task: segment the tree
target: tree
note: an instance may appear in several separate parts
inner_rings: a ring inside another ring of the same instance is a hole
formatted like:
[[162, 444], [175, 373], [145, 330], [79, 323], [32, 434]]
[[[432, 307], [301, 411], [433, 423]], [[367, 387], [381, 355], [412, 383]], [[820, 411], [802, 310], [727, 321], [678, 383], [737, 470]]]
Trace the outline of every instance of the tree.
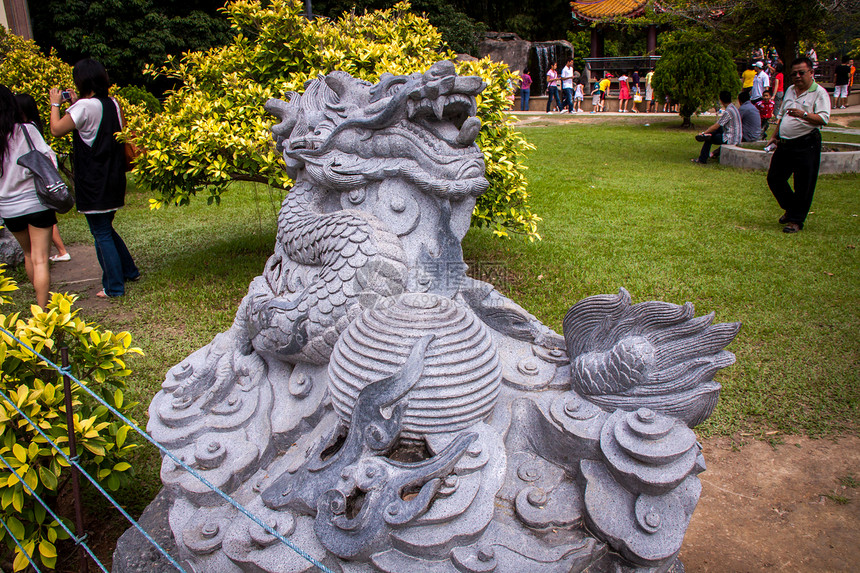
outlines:
[[[425, 19], [410, 12], [408, 3], [400, 3], [391, 9], [354, 16], [348, 14], [336, 22], [321, 17], [309, 22], [304, 19], [302, 3], [294, 0], [274, 0], [265, 7], [257, 0], [236, 0], [225, 7], [236, 34], [233, 42], [223, 47], [170, 59], [159, 72], [183, 84], [164, 100], [164, 113], [130, 119], [129, 124], [145, 154], [136, 164], [137, 181], [152, 188], [159, 196], [150, 203], [156, 208], [164, 204], [186, 205], [198, 192], [208, 190], [208, 201], [216, 204], [231, 181], [257, 181], [285, 190], [291, 186], [268, 130], [275, 120], [262, 109], [267, 98], [286, 98], [289, 91], [302, 92], [306, 80], [340, 69], [364, 80], [376, 81], [383, 72], [401, 74], [427, 70], [434, 62], [453, 55], [437, 52], [441, 35]], [[472, 224], [489, 226], [500, 236], [514, 231], [537, 239], [536, 224], [539, 218], [530, 211], [522, 158], [529, 146], [502, 111], [507, 108], [511, 75], [506, 66], [487, 60], [459, 63], [461, 73], [481, 75], [490, 85], [479, 98], [478, 114], [483, 123], [478, 142], [484, 152], [491, 189], [478, 201]]]
[[663, 55], [656, 65], [652, 84], [659, 97], [667, 95], [679, 104], [679, 112], [683, 119], [682, 127], [690, 127], [692, 114], [704, 106], [715, 102], [720, 91], [725, 90], [737, 94], [741, 86], [734, 62], [729, 51], [719, 45], [709, 41], [700, 34], [689, 33], [681, 34], [674, 41], [670, 41], [664, 46]]
[[[51, 87], [73, 87], [72, 68], [58, 57], [53, 49], [46, 57], [39, 49], [35, 42], [18, 37], [0, 26], [0, 84], [6, 85], [13, 93], [29, 94], [36, 100], [43, 125], [49, 125], [50, 104], [47, 95]], [[50, 140], [50, 145], [61, 157], [71, 151], [71, 136]], [[69, 162], [61, 161], [60, 168], [67, 176], [71, 175]], [[50, 133], [45, 133], [46, 138], [50, 138]]]
[[847, 22], [854, 22], [856, 31], [857, 15], [860, 11], [860, 0], [808, 0], [803, 2], [795, 0], [707, 0], [695, 2], [684, 0], [660, 0], [651, 4], [648, 11], [642, 18], [670, 25], [680, 29], [693, 27], [709, 32], [715, 41], [740, 54], [748, 54], [748, 47], [766, 45], [775, 47], [781, 59], [787, 64], [797, 56], [801, 42], [824, 40], [829, 29], [844, 27]]
[[83, 57], [92, 57], [102, 62], [110, 72], [112, 80], [120, 85], [143, 84], [142, 71], [145, 65], [163, 62], [168, 55], [190, 50], [200, 50], [227, 43], [231, 36], [228, 23], [216, 13], [225, 0], [186, 0], [179, 2], [164, 0], [42, 0], [30, 3], [35, 39], [41, 47], [55, 49], [65, 61], [74, 62]]
[[[466, 53], [477, 57], [479, 44], [484, 38], [486, 27], [483, 23], [477, 22], [467, 14], [452, 7], [451, 3], [444, 0], [413, 0], [411, 4], [413, 13], [425, 16], [431, 24], [440, 32], [443, 44], [456, 53]], [[345, 13], [363, 13], [369, 10], [391, 9], [399, 0], [320, 0], [313, 3], [314, 12], [336, 20]]]

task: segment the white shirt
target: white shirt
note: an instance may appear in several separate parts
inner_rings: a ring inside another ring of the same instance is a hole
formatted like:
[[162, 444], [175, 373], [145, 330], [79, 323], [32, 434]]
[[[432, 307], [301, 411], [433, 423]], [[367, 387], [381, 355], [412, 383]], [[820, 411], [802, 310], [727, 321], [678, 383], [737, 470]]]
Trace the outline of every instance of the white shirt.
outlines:
[[[95, 98], [83, 98], [78, 100], [68, 108], [67, 113], [72, 117], [75, 127], [84, 143], [88, 146], [92, 147], [98, 132], [99, 127], [102, 119], [103, 111], [101, 102]], [[117, 103], [117, 116], [122, 128], [122, 120], [120, 111]], [[111, 99], [116, 103], [115, 99]]]
[[791, 116], [786, 112], [790, 109], [799, 108], [808, 113], [814, 113], [819, 115], [826, 125], [829, 121], [831, 108], [829, 94], [814, 81], [808, 90], [798, 95], [793, 84], [786, 89], [783, 103], [778, 113], [779, 127], [779, 137], [786, 139], [795, 139], [806, 135], [816, 130], [818, 126], [813, 125], [801, 118]]
[[751, 89], [750, 96], [752, 100], [761, 99], [764, 90], [770, 86], [770, 81], [767, 73], [762, 70], [758, 73], [754, 79], [753, 85]]
[[562, 88], [565, 89], [567, 88], [572, 89], [573, 87], [573, 68], [567, 66], [562, 69], [561, 77], [567, 79], [562, 79]]
[[36, 194], [34, 181], [31, 171], [17, 164], [17, 159], [31, 150], [22, 131], [25, 126], [36, 149], [48, 155], [56, 167], [57, 163], [56, 156], [33, 125], [29, 124], [16, 124], [9, 138], [7, 152], [3, 162], [3, 175], [0, 179], [0, 217], [9, 218], [42, 211], [47, 209], [39, 200]]

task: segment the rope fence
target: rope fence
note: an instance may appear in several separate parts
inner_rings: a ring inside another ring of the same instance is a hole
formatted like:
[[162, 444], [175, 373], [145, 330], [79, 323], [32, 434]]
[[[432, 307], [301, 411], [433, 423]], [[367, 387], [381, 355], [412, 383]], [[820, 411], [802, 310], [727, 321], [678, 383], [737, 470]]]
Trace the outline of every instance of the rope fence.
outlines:
[[[0, 331], [43, 361], [48, 366], [66, 379], [74, 382], [81, 389], [174, 462], [244, 515], [301, 557], [325, 573], [334, 573], [333, 571], [289, 540], [195, 470], [90, 389], [72, 374], [69, 367], [61, 367], [35, 350], [4, 327], [0, 326]], [[143, 529], [99, 483], [83, 469], [76, 456], [67, 455], [31, 418], [27, 416], [5, 392], [0, 389], [0, 396], [14, 408], [47, 442], [55, 450], [69, 463], [73, 472], [85, 476], [101, 495], [122, 514], [124, 518], [142, 534], [146, 540], [180, 572], [186, 572], [175, 559]], [[86, 542], [86, 535], [79, 523], [79, 535], [75, 535], [49, 507], [46, 501], [39, 497], [8, 463], [4, 457], [0, 456], [2, 462], [21, 482], [33, 498], [41, 504], [70, 536], [73, 541], [90, 557], [103, 572], [109, 573]], [[34, 562], [32, 554], [27, 552], [12, 532], [6, 522], [0, 518], [3, 526], [26, 557], [36, 572], [40, 571]], [[86, 561], [82, 560], [81, 570], [86, 572]], [[70, 423], [70, 438], [73, 437], [74, 429]], [[71, 391], [67, 388], [66, 395], [69, 399]], [[67, 408], [67, 414], [71, 417], [71, 408]]]

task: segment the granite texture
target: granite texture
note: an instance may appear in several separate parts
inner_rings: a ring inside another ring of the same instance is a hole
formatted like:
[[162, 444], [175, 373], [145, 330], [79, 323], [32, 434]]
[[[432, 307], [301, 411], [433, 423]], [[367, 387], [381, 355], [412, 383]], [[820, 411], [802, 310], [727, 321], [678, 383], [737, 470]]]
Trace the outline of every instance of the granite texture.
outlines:
[[[275, 250], [239, 307], [232, 327], [170, 370], [150, 409], [149, 432], [172, 452], [259, 517], [261, 521], [334, 571], [366, 572], [679, 571], [678, 552], [699, 494], [704, 461], [691, 428], [711, 414], [720, 391], [713, 374], [735, 360], [724, 348], [736, 335], [739, 324], [712, 324], [713, 315], [696, 317], [692, 306], [657, 302], [632, 304], [628, 292], [590, 297], [571, 306], [561, 337], [487, 283], [469, 278], [460, 247], [476, 200], [488, 187], [482, 151], [474, 144], [480, 128], [475, 99], [485, 86], [481, 78], [457, 76], [452, 63], [442, 60], [422, 75], [384, 75], [373, 85], [337, 71], [308, 82], [304, 93], [268, 102], [266, 108], [280, 119], [271, 130], [295, 186], [282, 205]], [[300, 572], [314, 567], [265, 529], [239, 513], [166, 456], [160, 472], [167, 494], [157, 499], [161, 533], [172, 532], [177, 556], [197, 571]], [[134, 542], [122, 539], [113, 570], [124, 572], [155, 561]]]

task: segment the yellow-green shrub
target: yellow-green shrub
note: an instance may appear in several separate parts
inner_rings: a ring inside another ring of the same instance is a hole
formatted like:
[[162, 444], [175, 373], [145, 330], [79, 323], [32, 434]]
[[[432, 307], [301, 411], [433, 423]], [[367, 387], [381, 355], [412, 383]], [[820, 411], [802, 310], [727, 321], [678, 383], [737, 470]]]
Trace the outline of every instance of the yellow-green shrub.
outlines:
[[[58, 57], [53, 49], [47, 57], [42, 53], [34, 42], [15, 35], [0, 26], [0, 83], [5, 85], [14, 93], [25, 93], [33, 96], [37, 103], [42, 121], [46, 127], [49, 121], [50, 105], [48, 94], [51, 87], [73, 88], [72, 68]], [[68, 153], [71, 148], [71, 136], [48, 141], [56, 153]]]
[[[303, 16], [303, 4], [294, 0], [274, 0], [263, 5], [259, 0], [235, 0], [224, 8], [237, 34], [230, 45], [169, 59], [165, 67], [149, 71], [180, 81], [182, 86], [168, 96], [161, 115], [130, 118], [130, 126], [145, 154], [136, 167], [138, 182], [149, 186], [159, 195], [150, 201], [153, 208], [166, 204], [186, 205], [195, 194], [206, 189], [209, 203], [218, 202], [228, 183], [238, 180], [260, 181], [285, 191], [291, 185], [268, 133], [274, 119], [263, 110], [263, 103], [272, 96], [284, 99], [289, 91], [302, 92], [305, 81], [338, 69], [374, 83], [382, 73], [406, 74], [424, 71], [437, 61], [454, 55], [440, 50], [441, 35], [426, 19], [411, 12], [406, 1], [391, 8], [358, 16], [346, 14], [338, 22], [320, 18], [308, 22]], [[459, 63], [459, 72], [480, 75], [490, 84], [480, 99], [478, 114], [484, 124], [478, 141], [484, 149], [491, 186], [476, 208], [473, 223], [492, 227], [499, 236], [515, 231], [536, 238], [537, 216], [531, 213], [521, 159], [528, 146], [501, 111], [509, 106], [510, 75], [505, 66], [487, 60]]]
[[[125, 416], [135, 404], [126, 402], [123, 395], [124, 379], [131, 374], [124, 361], [128, 354], [141, 354], [140, 349], [131, 346], [131, 336], [128, 332], [113, 333], [80, 318], [78, 309], [74, 309], [75, 295], [53, 293], [46, 309], [33, 305], [29, 319], [21, 319], [19, 313], [0, 314], [0, 325], [40, 353], [59, 363], [59, 348], [68, 346], [72, 374]], [[0, 330], [0, 389], [69, 456], [69, 450], [62, 378], [42, 360]], [[129, 428], [73, 383], [72, 396], [77, 452], [86, 471], [111, 490], [116, 490], [132, 477], [132, 466], [125, 460], [136, 446], [128, 438]], [[4, 399], [0, 398], [0, 455], [53, 510], [69, 470], [69, 463]], [[6, 466], [0, 467], [0, 513], [26, 552], [45, 567], [54, 568], [57, 557], [55, 542], [69, 536]], [[14, 570], [19, 572], [28, 566], [28, 560], [3, 528], [0, 536], [15, 553]], [[0, 302], [10, 301], [3, 293], [17, 288], [0, 270]]]

